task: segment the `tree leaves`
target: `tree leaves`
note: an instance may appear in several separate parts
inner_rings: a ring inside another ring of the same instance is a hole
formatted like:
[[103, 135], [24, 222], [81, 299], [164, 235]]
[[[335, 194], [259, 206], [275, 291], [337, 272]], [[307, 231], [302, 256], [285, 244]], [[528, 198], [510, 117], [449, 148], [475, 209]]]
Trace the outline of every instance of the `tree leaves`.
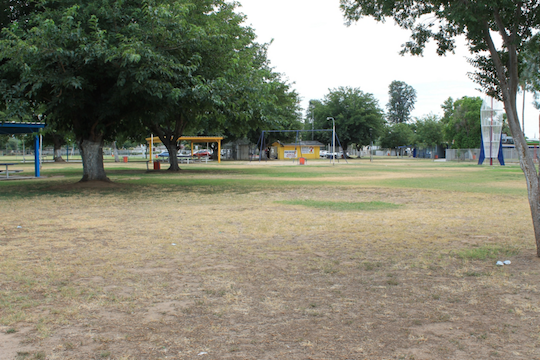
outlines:
[[[331, 121], [327, 121], [327, 117], [334, 117], [336, 126], [336, 132], [340, 141], [345, 149], [347, 144], [354, 143], [358, 145], [368, 145], [372, 139], [376, 139], [382, 131], [384, 125], [384, 121], [382, 111], [379, 107], [378, 102], [372, 94], [363, 92], [358, 88], [340, 87], [330, 91], [321, 102], [316, 101], [311, 103], [314, 105], [312, 112], [315, 122], [315, 128], [320, 129], [331, 129], [332, 125]], [[326, 142], [330, 140], [332, 136], [325, 133], [315, 134], [315, 138], [321, 141]]]
[[416, 90], [411, 86], [404, 82], [394, 80], [389, 86], [389, 93], [390, 99], [386, 106], [388, 110], [387, 117], [388, 121], [392, 123], [404, 123], [410, 120], [410, 112], [414, 109], [414, 105], [416, 101]]

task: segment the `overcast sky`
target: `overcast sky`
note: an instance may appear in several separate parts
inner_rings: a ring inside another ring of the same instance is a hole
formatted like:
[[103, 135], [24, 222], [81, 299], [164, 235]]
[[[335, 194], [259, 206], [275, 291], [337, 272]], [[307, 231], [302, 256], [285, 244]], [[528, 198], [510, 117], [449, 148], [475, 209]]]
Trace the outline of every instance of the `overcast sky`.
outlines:
[[[300, 95], [302, 108], [306, 109], [310, 99], [322, 99], [328, 90], [342, 86], [359, 87], [362, 91], [374, 94], [383, 110], [388, 100], [388, 86], [394, 80], [404, 81], [417, 90], [417, 102], [412, 116], [419, 117], [431, 113], [442, 115], [441, 104], [449, 97], [456, 99], [466, 96], [483, 96], [466, 74], [474, 69], [467, 63], [468, 53], [463, 41], [459, 44], [455, 55], [436, 56], [434, 44], [427, 48], [423, 57], [399, 56], [401, 45], [409, 39], [409, 32], [399, 28], [391, 21], [383, 24], [366, 17], [350, 27], [345, 26], [343, 16], [339, 9], [339, 0], [240, 0], [242, 6], [237, 10], [248, 16], [246, 24], [254, 28], [260, 43], [268, 43], [273, 39], [268, 54], [272, 66], [289, 81]], [[529, 138], [538, 138], [539, 129], [538, 112], [532, 105], [532, 94], [526, 93], [525, 132]], [[522, 95], [518, 93], [519, 115], [521, 119], [521, 103]]]

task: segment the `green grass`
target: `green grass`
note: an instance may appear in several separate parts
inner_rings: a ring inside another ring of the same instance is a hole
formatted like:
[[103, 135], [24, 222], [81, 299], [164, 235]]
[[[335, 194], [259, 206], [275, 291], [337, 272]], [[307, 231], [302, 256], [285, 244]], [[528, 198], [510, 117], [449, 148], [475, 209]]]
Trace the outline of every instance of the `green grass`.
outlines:
[[[314, 162], [304, 167], [296, 165], [260, 166], [256, 163], [244, 167], [241, 162], [229, 167], [226, 161], [222, 165], [215, 163], [204, 165], [181, 165], [182, 170], [177, 173], [165, 171], [149, 172], [139, 163], [116, 164], [112, 163], [106, 164], [106, 172], [110, 179], [122, 186], [112, 191], [122, 194], [138, 193], [148, 186], [159, 186], [163, 191], [178, 190], [194, 191], [210, 193], [227, 191], [240, 192], [258, 191], [262, 189], [297, 188], [328, 185], [342, 187], [359, 186], [415, 189], [426, 189], [517, 196], [526, 195], [526, 191], [523, 173], [517, 165], [502, 167], [481, 166], [465, 163], [438, 163], [420, 160], [403, 160], [403, 162], [391, 162], [381, 159], [370, 163], [364, 160], [356, 160], [330, 167], [326, 162]], [[44, 163], [42, 171], [42, 178], [38, 181], [0, 181], [0, 197], [19, 198], [47, 195], [65, 196], [82, 192], [78, 189], [62, 189], [60, 185], [77, 183], [82, 176], [82, 163], [67, 163], [61, 166]], [[25, 174], [33, 171], [33, 164], [21, 164]], [[339, 207], [342, 205], [315, 204], [309, 205], [305, 206]], [[351, 210], [356, 210], [355, 205], [345, 204], [344, 208], [351, 206]]]
[[475, 260], [489, 260], [498, 259], [505, 256], [508, 257], [517, 255], [520, 252], [517, 248], [509, 246], [488, 245], [484, 245], [479, 247], [470, 249], [461, 250], [456, 253], [457, 257], [462, 259]]
[[306, 200], [288, 200], [284, 201], [278, 201], [277, 203], [289, 205], [297, 205], [316, 208], [323, 209], [341, 211], [364, 211], [383, 210], [396, 209], [402, 206], [402, 205], [378, 201], [364, 202], [346, 202], [342, 201], [338, 202], [328, 201]]

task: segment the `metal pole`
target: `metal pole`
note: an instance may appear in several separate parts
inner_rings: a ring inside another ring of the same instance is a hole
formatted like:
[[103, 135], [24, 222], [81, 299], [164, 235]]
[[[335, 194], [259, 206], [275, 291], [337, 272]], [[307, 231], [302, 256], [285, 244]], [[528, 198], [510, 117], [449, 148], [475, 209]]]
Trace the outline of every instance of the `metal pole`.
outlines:
[[332, 117], [327, 117], [327, 120], [332, 119], [333, 124], [332, 139], [332, 161], [333, 167], [335, 164], [335, 119]]
[[[150, 144], [149, 155], [150, 159], [149, 159], [152, 163], [153, 165], [153, 134], [151, 134], [151, 140]], [[193, 153], [192, 151], [192, 155], [193, 157]]]
[[[39, 142], [40, 156], [42, 157], [43, 150], [41, 149], [43, 149], [42, 138], [42, 134], [40, 134], [39, 137]], [[42, 167], [41, 160], [39, 165], [40, 171]], [[36, 176], [39, 177], [39, 176], [40, 175]]]
[[34, 138], [34, 146], [35, 152], [34, 150], [35, 169], [35, 177], [40, 177], [40, 142], [39, 137], [37, 134]]
[[490, 135], [490, 166], [494, 165], [493, 164], [492, 155], [492, 144], [493, 126], [493, 111], [494, 113], [493, 106], [493, 97], [491, 100], [491, 116]]

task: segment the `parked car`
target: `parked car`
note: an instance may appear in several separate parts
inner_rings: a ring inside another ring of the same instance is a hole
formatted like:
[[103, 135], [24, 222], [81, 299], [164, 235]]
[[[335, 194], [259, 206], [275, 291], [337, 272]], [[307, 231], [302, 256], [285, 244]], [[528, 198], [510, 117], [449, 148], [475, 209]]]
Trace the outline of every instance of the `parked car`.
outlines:
[[182, 151], [178, 152], [178, 155], [176, 155], [180, 158], [191, 158], [191, 152], [186, 150], [181, 150]]
[[200, 158], [203, 157], [211, 157], [213, 153], [208, 150], [205, 149], [201, 150], [195, 151], [193, 155]]
[[[180, 158], [182, 158], [191, 157], [191, 153], [186, 151], [180, 151], [177, 153], [177, 157]], [[169, 156], [169, 155], [168, 151], [164, 151], [159, 154], [158, 153], [158, 157], [164, 158], [168, 158]]]
[[332, 159], [332, 154], [335, 154], [335, 158], [338, 159], [342, 159], [344, 158], [343, 153], [341, 150], [340, 152], [330, 153], [332, 152], [327, 152], [326, 157], [328, 159]]
[[324, 150], [320, 150], [320, 157], [322, 158], [326, 158], [327, 156], [328, 151]]
[[328, 159], [332, 159], [334, 155], [337, 160], [340, 156], [341, 155], [337, 152], [333, 153], [331, 152], [327, 152], [326, 157]]

